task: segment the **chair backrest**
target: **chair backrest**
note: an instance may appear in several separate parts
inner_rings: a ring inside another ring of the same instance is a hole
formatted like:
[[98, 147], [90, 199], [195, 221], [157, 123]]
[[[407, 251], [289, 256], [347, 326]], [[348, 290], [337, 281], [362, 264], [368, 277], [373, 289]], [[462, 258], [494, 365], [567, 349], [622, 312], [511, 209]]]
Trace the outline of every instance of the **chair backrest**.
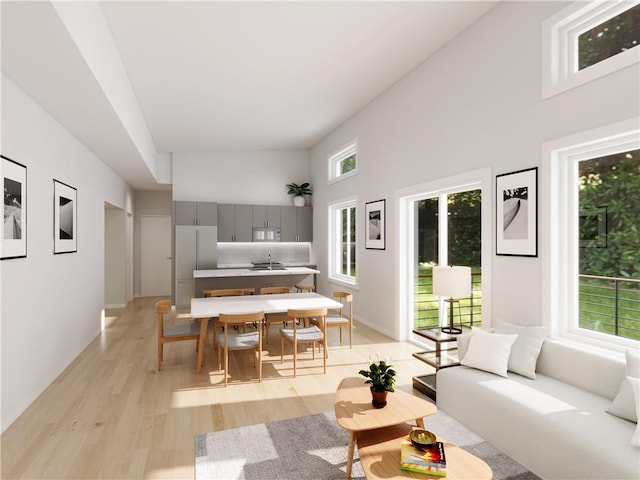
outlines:
[[[313, 309], [288, 309], [287, 316], [293, 319], [302, 319], [311, 318], [320, 319], [323, 321], [320, 323], [324, 324], [324, 320], [327, 314], [327, 308], [315, 308]], [[296, 329], [296, 322], [292, 322], [294, 330]]]
[[351, 321], [352, 315], [352, 306], [353, 296], [351, 293], [342, 291], [335, 291], [333, 294], [334, 297], [339, 299], [343, 304], [343, 308], [340, 309], [341, 313], [341, 316], [345, 316], [343, 310], [344, 306], [348, 306], [348, 316]]
[[254, 295], [256, 290], [254, 287], [248, 287], [246, 288], [242, 288], [244, 296], [245, 295]]
[[[264, 311], [259, 311], [255, 312], [236, 314], [231, 314], [219, 313], [219, 321], [226, 325], [237, 325], [249, 323], [253, 323], [262, 322], [264, 318]], [[257, 331], [262, 331], [259, 327]]]
[[290, 293], [290, 289], [289, 287], [279, 286], [273, 286], [271, 287], [264, 287], [260, 289], [260, 293], [261, 295], [268, 294], [275, 294]]
[[203, 290], [203, 295], [206, 297], [211, 297], [234, 296], [244, 296], [244, 289], [239, 288], [237, 289], [223, 289]]
[[171, 311], [171, 300], [163, 300], [155, 303], [155, 312], [157, 317], [158, 339], [161, 339], [164, 335], [164, 315]]

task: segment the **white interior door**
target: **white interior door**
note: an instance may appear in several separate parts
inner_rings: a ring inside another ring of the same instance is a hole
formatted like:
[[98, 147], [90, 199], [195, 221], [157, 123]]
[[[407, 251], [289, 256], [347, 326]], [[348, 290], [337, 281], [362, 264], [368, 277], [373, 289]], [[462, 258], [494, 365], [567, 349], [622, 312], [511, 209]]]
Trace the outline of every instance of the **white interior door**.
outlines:
[[142, 215], [141, 220], [141, 296], [166, 296], [171, 295], [171, 216], [167, 215], [149, 216]]

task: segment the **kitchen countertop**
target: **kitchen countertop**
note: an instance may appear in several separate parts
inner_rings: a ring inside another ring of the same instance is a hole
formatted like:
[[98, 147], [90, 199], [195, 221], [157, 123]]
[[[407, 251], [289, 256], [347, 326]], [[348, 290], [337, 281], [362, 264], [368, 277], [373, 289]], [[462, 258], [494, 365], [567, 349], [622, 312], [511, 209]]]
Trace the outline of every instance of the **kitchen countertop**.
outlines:
[[225, 277], [258, 276], [289, 275], [309, 275], [321, 273], [319, 272], [321, 271], [306, 267], [285, 267], [284, 269], [264, 270], [252, 270], [248, 268], [231, 268], [204, 270], [194, 270], [194, 278], [221, 278]]

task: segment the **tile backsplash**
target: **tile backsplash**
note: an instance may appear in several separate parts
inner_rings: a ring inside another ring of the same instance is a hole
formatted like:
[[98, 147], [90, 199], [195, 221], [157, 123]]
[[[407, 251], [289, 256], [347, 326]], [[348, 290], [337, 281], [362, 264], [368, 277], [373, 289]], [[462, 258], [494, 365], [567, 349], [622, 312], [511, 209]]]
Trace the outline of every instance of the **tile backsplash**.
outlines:
[[287, 264], [296, 264], [305, 265], [314, 263], [311, 253], [311, 244], [303, 242], [293, 243], [284, 242], [280, 243], [247, 243], [239, 242], [235, 243], [223, 242], [218, 242], [218, 267], [232, 266], [242, 264], [247, 264], [255, 261], [266, 262], [270, 253], [272, 261]]

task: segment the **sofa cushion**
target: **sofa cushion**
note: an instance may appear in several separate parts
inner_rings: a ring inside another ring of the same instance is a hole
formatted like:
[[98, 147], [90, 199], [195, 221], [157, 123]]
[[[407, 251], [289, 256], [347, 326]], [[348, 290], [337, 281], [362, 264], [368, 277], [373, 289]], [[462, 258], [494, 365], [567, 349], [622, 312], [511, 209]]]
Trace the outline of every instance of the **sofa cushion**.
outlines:
[[536, 379], [536, 366], [538, 357], [544, 340], [549, 334], [549, 329], [544, 327], [526, 327], [517, 325], [501, 320], [496, 320], [495, 327], [495, 332], [499, 334], [517, 334], [517, 338], [512, 346], [508, 363], [508, 370], [532, 379]]
[[511, 348], [518, 335], [504, 335], [486, 332], [479, 328], [473, 328], [467, 351], [460, 363], [470, 367], [475, 368], [506, 377], [507, 375], [507, 367]]
[[621, 383], [625, 376], [625, 363], [623, 358], [617, 358], [611, 355], [597, 352], [581, 346], [569, 343], [563, 340], [546, 338], [543, 343], [537, 366], [537, 374], [543, 374], [557, 379], [600, 396], [613, 400], [618, 392]]
[[[635, 402], [636, 414], [637, 417], [640, 417], [640, 379], [630, 377], [626, 377], [632, 388]], [[636, 447], [640, 447], [640, 422], [636, 427], [634, 434], [631, 441], [631, 444]]]
[[612, 414], [634, 422], [638, 422], [638, 416], [636, 412], [636, 405], [631, 383], [628, 378], [640, 378], [640, 355], [637, 351], [626, 350], [626, 361], [625, 378], [620, 385], [618, 393], [609, 409], [607, 411]]

